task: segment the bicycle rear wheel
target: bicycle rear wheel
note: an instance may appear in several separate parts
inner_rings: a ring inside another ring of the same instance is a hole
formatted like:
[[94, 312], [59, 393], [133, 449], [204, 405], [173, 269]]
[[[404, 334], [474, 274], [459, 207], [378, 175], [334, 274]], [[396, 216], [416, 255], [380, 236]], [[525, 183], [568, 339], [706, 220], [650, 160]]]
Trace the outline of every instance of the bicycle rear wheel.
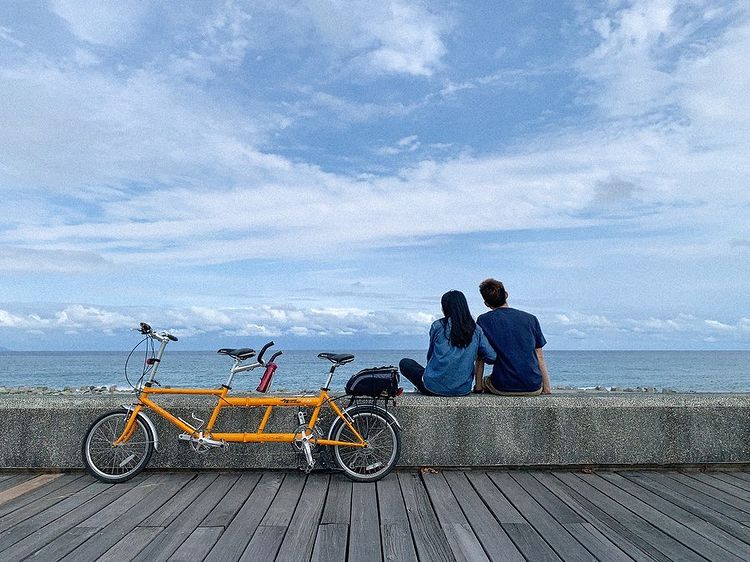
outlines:
[[144, 469], [150, 460], [154, 447], [154, 437], [149, 427], [140, 419], [136, 417], [134, 432], [127, 441], [116, 445], [114, 443], [122, 433], [131, 412], [124, 410], [119, 410], [104, 414], [94, 421], [87, 432], [82, 444], [82, 460], [88, 472], [101, 481], [111, 483], [123, 482], [132, 478]]
[[[400, 432], [397, 426], [375, 408], [370, 406], [359, 406], [347, 411], [352, 425], [368, 444], [364, 447], [357, 447], [341, 445], [333, 445], [333, 457], [346, 476], [355, 481], [364, 482], [371, 482], [379, 480], [392, 471], [395, 467], [400, 454]], [[337, 418], [331, 428], [331, 439], [344, 442], [359, 443], [357, 437], [341, 418]]]

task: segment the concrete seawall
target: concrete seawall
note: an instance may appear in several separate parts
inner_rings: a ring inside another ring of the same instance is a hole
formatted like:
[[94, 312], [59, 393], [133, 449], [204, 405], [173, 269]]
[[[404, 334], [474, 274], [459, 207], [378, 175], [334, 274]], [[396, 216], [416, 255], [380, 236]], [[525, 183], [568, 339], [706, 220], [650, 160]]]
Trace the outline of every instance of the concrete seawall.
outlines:
[[[525, 398], [482, 396], [443, 398], [408, 395], [399, 398], [392, 410], [403, 426], [400, 466], [463, 466], [669, 466], [750, 462], [750, 394], [675, 394], [663, 395], [596, 393], [560, 393], [552, 396]], [[0, 397], [0, 412], [3, 428], [0, 437], [0, 468], [69, 469], [81, 467], [80, 452], [82, 438], [90, 423], [103, 412], [134, 401], [133, 395], [60, 396], [10, 395]], [[150, 414], [159, 434], [160, 451], [154, 454], [150, 466], [165, 468], [272, 468], [296, 466], [296, 457], [288, 444], [231, 444], [228, 451], [213, 450], [204, 455], [195, 454], [187, 444], [176, 441], [178, 430], [154, 414]], [[217, 430], [255, 431], [262, 413], [253, 409], [227, 409], [220, 414]], [[212, 402], [196, 397], [163, 397], [158, 401], [178, 416], [189, 420], [192, 411], [202, 418], [208, 418]], [[296, 426], [296, 408], [276, 408], [268, 430], [293, 431]], [[328, 424], [324, 417], [321, 426], [327, 430]]]

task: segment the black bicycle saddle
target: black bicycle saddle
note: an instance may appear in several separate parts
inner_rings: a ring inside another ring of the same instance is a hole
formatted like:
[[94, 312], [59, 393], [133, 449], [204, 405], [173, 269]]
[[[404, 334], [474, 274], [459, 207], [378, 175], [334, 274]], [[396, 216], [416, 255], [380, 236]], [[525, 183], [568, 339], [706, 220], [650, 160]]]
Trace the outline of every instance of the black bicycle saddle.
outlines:
[[321, 353], [319, 353], [318, 356], [320, 358], [327, 359], [333, 363], [340, 364], [344, 364], [350, 362], [354, 360], [354, 355], [350, 354]]
[[248, 348], [222, 348], [216, 352], [220, 354], [225, 354], [236, 359], [243, 360], [247, 359], [254, 356], [256, 352], [252, 349]]

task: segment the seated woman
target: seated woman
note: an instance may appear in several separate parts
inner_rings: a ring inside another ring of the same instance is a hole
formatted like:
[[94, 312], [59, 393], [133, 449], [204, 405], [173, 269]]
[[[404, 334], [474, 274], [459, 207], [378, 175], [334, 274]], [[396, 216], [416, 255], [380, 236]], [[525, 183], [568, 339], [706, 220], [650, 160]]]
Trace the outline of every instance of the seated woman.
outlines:
[[406, 358], [401, 360], [399, 367], [402, 374], [424, 395], [459, 396], [471, 393], [474, 377], [474, 361], [478, 357], [491, 364], [495, 362], [496, 354], [485, 337], [481, 329], [472, 318], [464, 294], [454, 290], [444, 294], [441, 301], [444, 317], [434, 322], [430, 329], [430, 343], [427, 355], [427, 364], [425, 368], [414, 360]]

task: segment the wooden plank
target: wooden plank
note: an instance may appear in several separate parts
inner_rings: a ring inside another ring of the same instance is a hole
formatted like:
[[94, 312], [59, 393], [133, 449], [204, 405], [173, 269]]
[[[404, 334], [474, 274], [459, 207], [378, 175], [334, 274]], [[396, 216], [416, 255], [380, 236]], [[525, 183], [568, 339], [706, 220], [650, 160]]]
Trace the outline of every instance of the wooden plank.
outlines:
[[525, 518], [547, 542], [563, 560], [578, 560], [595, 561], [594, 557], [558, 522], [525, 490], [514, 480], [510, 473], [504, 472], [487, 473], [493, 482], [511, 502]]
[[323, 474], [313, 474], [307, 477], [307, 481], [278, 554], [277, 560], [309, 560], [312, 554], [315, 539], [325, 500], [329, 477]]
[[200, 473], [189, 482], [172, 498], [138, 526], [157, 526], [166, 527], [170, 524], [199, 496], [217, 479], [219, 473]]
[[702, 558], [667, 534], [663, 532], [607, 496], [572, 473], [559, 472], [555, 473], [555, 477], [566, 486], [566, 490], [598, 517], [614, 530], [626, 537], [653, 558], [664, 561], [681, 560], [701, 560]]
[[397, 476], [392, 473], [377, 482], [378, 506], [379, 512], [381, 543], [383, 559], [387, 561], [418, 561], [411, 534], [409, 522], [403, 497]]
[[651, 472], [643, 475], [663, 488], [671, 491], [681, 496], [689, 499], [705, 507], [721, 514], [737, 522], [741, 521], [747, 517], [747, 513], [727, 504], [711, 495], [684, 484], [674, 478], [674, 473], [667, 474], [662, 473]]
[[38, 475], [31, 473], [18, 473], [20, 474], [15, 474], [4, 480], [0, 482], [0, 494], [14, 487], [24, 483], [36, 477]]
[[303, 488], [305, 487], [306, 475], [300, 472], [291, 472], [286, 474], [279, 490], [261, 522], [260, 526], [271, 526], [288, 527], [300, 498]]
[[729, 473], [730, 474], [734, 477], [738, 479], [740, 479], [746, 482], [750, 482], [750, 472], [746, 471], [734, 471]]
[[[116, 499], [71, 529], [59, 536], [49, 541], [47, 545], [35, 552], [34, 556], [43, 559], [59, 560], [84, 543], [100, 531], [100, 529], [126, 511], [143, 503], [144, 499], [154, 494], [164, 482], [170, 480], [170, 475], [157, 474], [148, 477], [126, 493]], [[71, 559], [78, 560], [82, 559], [75, 555]], [[99, 543], [98, 537], [94, 545]]]
[[[93, 527], [97, 532], [95, 540], [88, 540], [72, 551], [63, 559], [67, 562], [75, 562], [81, 560], [95, 560], [117, 544], [123, 538], [130, 535], [140, 523], [152, 514], [183, 488], [188, 481], [196, 475], [192, 473], [180, 473], [178, 474], [170, 474], [168, 478], [160, 480], [161, 484], [155, 488], [151, 488], [149, 494], [123, 514], [102, 528]], [[133, 551], [131, 555], [136, 556], [138, 551]]]
[[7, 548], [41, 529], [107, 490], [111, 485], [100, 483], [94, 483], [88, 485], [71, 496], [30, 517], [0, 533], [0, 548]]
[[71, 482], [54, 492], [31, 502], [30, 503], [0, 517], [0, 533], [4, 532], [15, 525], [40, 513], [48, 509], [73, 495], [95, 482], [94, 480], [85, 477]]
[[750, 504], [739, 498], [731, 494], [693, 478], [684, 473], [667, 473], [668, 477], [688, 487], [700, 492], [734, 508], [742, 513], [737, 514], [736, 520], [741, 521], [750, 521]]
[[214, 547], [206, 558], [206, 562], [214, 562], [235, 561], [239, 560], [279, 489], [284, 476], [281, 472], [265, 472], [248, 498], [219, 539]]
[[449, 562], [453, 560], [451, 549], [430, 502], [428, 495], [417, 472], [399, 472], [398, 478], [402, 492], [416, 550], [420, 560], [429, 560], [430, 562], [443, 561]]
[[0, 518], [7, 514], [15, 511], [57, 491], [75, 481], [84, 477], [79, 473], [67, 473], [65, 474], [60, 474], [58, 478], [37, 489], [22, 496], [8, 501], [0, 507]]
[[260, 525], [253, 535], [252, 539], [240, 559], [241, 562], [250, 562], [270, 560], [274, 560], [281, 545], [287, 530], [287, 526], [266, 526]]
[[562, 524], [569, 523], [584, 523], [585, 521], [583, 517], [564, 502], [548, 490], [535, 478], [533, 473], [522, 471], [516, 471], [508, 474], [558, 522]]
[[740, 488], [750, 493], [750, 481], [737, 477], [740, 473], [734, 472], [712, 472], [711, 475], [715, 477]]
[[466, 475], [472, 486], [520, 552], [529, 560], [550, 561], [556, 561], [561, 560], [554, 551], [500, 491], [490, 479], [487, 473], [473, 472], [469, 471]]
[[134, 559], [149, 562], [162, 560], [166, 561], [182, 544], [192, 533], [209, 512], [237, 481], [239, 476], [235, 474], [219, 474], [184, 510], [165, 527], [164, 531], [155, 537], [148, 546], [139, 553]]
[[[96, 558], [97, 562], [129, 562], [159, 534], [164, 529], [161, 527], [137, 527], [129, 533], [109, 549], [100, 557]], [[95, 560], [90, 558], [81, 558], [80, 560]]]
[[193, 532], [169, 559], [169, 562], [192, 562], [202, 560], [210, 551], [220, 536], [224, 529], [223, 527], [198, 527]]
[[444, 476], [459, 505], [490, 560], [516, 561], [520, 562], [524, 560], [523, 556], [494, 517], [467, 479], [465, 473], [460, 471], [446, 471]]
[[481, 543], [474, 533], [442, 473], [434, 474], [423, 474], [422, 478], [431, 500], [441, 526], [445, 534], [454, 556], [458, 560], [488, 560]]
[[380, 526], [378, 510], [376, 483], [354, 483], [352, 488], [351, 503], [351, 515], [349, 531], [348, 556], [349, 560], [381, 560], [381, 548]]
[[63, 474], [60, 473], [56, 474], [44, 474], [35, 476], [13, 487], [0, 492], [0, 505], [4, 504], [20, 497], [60, 478]]
[[[329, 562], [333, 561], [346, 560], [348, 533], [349, 525], [340, 523], [326, 523], [318, 526], [318, 528], [312, 555], [312, 562]], [[391, 560], [387, 557], [386, 560]]]
[[516, 546], [524, 555], [528, 560], [550, 562], [560, 561], [561, 559], [549, 545], [545, 542], [534, 528], [528, 522], [522, 523], [501, 523], [503, 529], [513, 541]]
[[632, 560], [625, 553], [596, 528], [585, 520], [583, 516], [545, 487], [536, 479], [534, 473], [517, 471], [510, 473], [511, 477], [549, 513], [552, 518], [560, 524], [582, 545], [597, 559], [613, 560]]
[[[697, 501], [692, 497], [683, 495], [675, 490], [664, 485], [654, 477], [654, 473], [637, 473], [627, 472], [622, 475], [642, 487], [660, 496], [676, 505], [706, 521], [712, 525], [731, 534], [744, 542], [750, 542], [750, 528], [707, 506]], [[692, 488], [681, 487], [675, 483], [679, 490], [692, 490]]]
[[598, 529], [592, 524], [586, 521], [578, 523], [564, 523], [565, 528], [599, 560], [605, 560], [609, 562], [620, 561], [622, 562], [634, 560], [629, 556]]
[[[579, 499], [574, 498], [572, 494], [577, 492], [568, 493], [566, 486], [554, 477], [552, 473], [534, 472], [534, 478], [584, 518], [588, 524], [614, 544], [628, 557], [638, 562], [649, 562], [653, 560], [645, 551], [629, 538], [630, 532], [619, 523], [582, 496], [578, 496]], [[573, 522], [573, 527], [570, 533], [575, 535], [577, 530]], [[642, 543], [646, 550], [651, 550], [650, 545]], [[577, 539], [581, 540], [580, 536], [576, 535]]]
[[701, 536], [729, 552], [726, 558], [731, 559], [735, 555], [750, 561], [750, 546], [746, 544], [719, 528], [709, 523], [705, 519], [658, 495], [619, 474], [611, 473], [602, 473], [601, 477], [620, 488], [629, 494], [664, 514], [670, 518], [679, 522]]
[[99, 529], [104, 528], [132, 508], [141, 504], [150, 496], [155, 493], [164, 486], [176, 480], [182, 482], [183, 486], [193, 478], [196, 474], [173, 474], [153, 473], [128, 493], [120, 497], [116, 500], [78, 525], [81, 527], [91, 527]]
[[690, 473], [691, 477], [702, 482], [732, 495], [745, 501], [750, 507], [750, 492], [744, 488], [719, 478], [715, 474], [701, 473]]
[[245, 502], [257, 484], [261, 476], [260, 472], [253, 471], [251, 472], [243, 472], [235, 484], [231, 489], [219, 502], [206, 517], [201, 524], [201, 527], [222, 527], [226, 528]]
[[672, 519], [668, 516], [657, 510], [609, 482], [597, 474], [577, 474], [578, 478], [607, 496], [677, 541], [683, 546], [693, 551], [689, 554], [685, 551], [682, 556], [689, 556], [694, 560], [698, 555], [714, 559], [719, 559], [729, 554], [721, 548], [702, 537], [681, 523]]
[[486, 504], [498, 522], [502, 524], [507, 523], [514, 523], [523, 524], [527, 523], [525, 519], [492, 482], [486, 473], [468, 471], [466, 475], [471, 484], [478, 494]]
[[335, 474], [330, 477], [329, 487], [321, 520], [321, 525], [334, 524], [344, 524], [348, 526], [351, 512], [352, 486], [352, 481], [340, 474]]
[[[66, 513], [59, 513], [55, 519], [41, 528], [31, 528], [32, 534], [17, 542], [13, 546], [2, 553], [8, 559], [22, 558], [31, 554], [119, 498], [126, 494], [143, 479], [137, 477], [130, 481], [115, 485], [96, 483], [92, 484], [77, 494], [67, 499], [77, 501], [78, 505], [73, 510], [68, 510], [66, 505]], [[64, 500], [39, 515], [46, 517], [68, 500]], [[14, 527], [11, 531], [21, 526]], [[4, 540], [0, 538], [0, 544]], [[32, 521], [35, 517], [27, 521]]]
[[82, 543], [96, 534], [97, 529], [89, 527], [73, 527], [35, 551], [32, 557], [37, 560], [58, 560]]

